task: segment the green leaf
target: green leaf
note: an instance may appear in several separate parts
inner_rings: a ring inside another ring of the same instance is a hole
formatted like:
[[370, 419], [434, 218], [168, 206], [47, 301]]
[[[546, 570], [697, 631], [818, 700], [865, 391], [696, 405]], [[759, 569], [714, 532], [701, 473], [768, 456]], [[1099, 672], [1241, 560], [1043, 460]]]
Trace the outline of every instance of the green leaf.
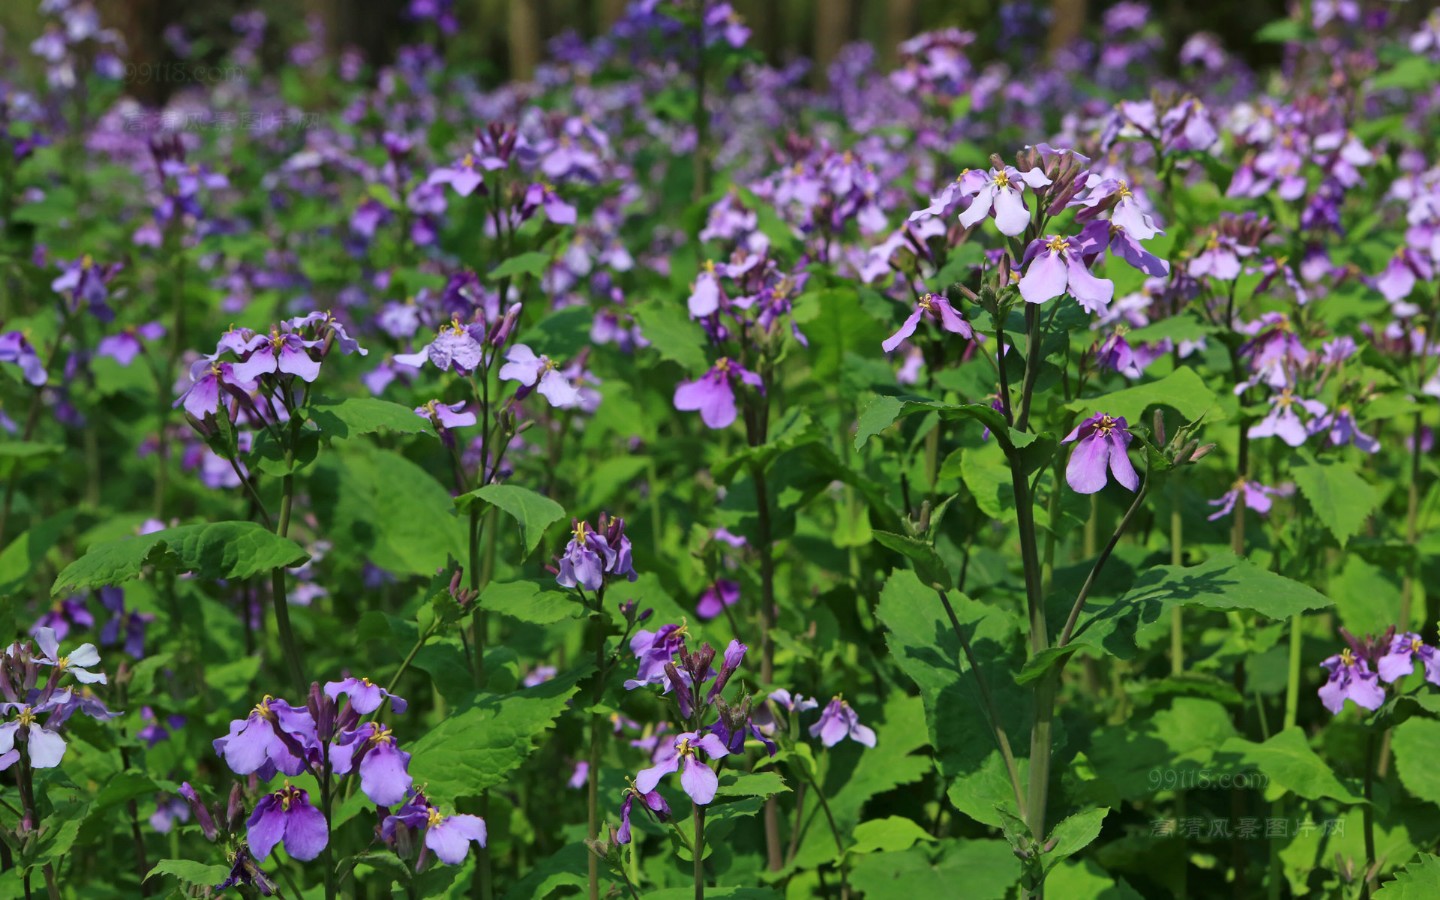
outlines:
[[672, 300], [650, 299], [635, 306], [634, 315], [645, 337], [663, 358], [674, 361], [692, 374], [707, 370], [710, 364], [706, 350], [707, 340], [701, 325], [690, 318], [686, 307]]
[[481, 592], [479, 603], [482, 609], [504, 615], [522, 622], [545, 626], [576, 618], [584, 612], [583, 607], [575, 597], [562, 591], [548, 589], [553, 586], [553, 579], [548, 586], [534, 581], [504, 582], [493, 582]]
[[452, 506], [451, 495], [426, 470], [397, 453], [372, 446], [366, 441], [347, 442], [319, 461], [309, 479], [310, 495], [322, 532], [339, 546], [348, 546], [353, 562], [366, 560], [393, 573], [431, 576], [451, 558], [465, 559], [464, 525], [455, 517], [435, 513]]
[[1394, 879], [1382, 885], [1373, 896], [1375, 900], [1431, 900], [1440, 895], [1440, 857], [1431, 854], [1421, 853], [1417, 859], [1394, 873]]
[[533, 551], [549, 526], [564, 516], [564, 509], [558, 503], [527, 488], [508, 484], [489, 484], [454, 499], [455, 505], [467, 511], [476, 501], [490, 504], [504, 511], [521, 526], [526, 556]]
[[934, 548], [928, 544], [913, 537], [882, 531], [874, 531], [874, 538], [876, 542], [903, 555], [912, 562], [916, 574], [922, 582], [949, 590], [953, 584], [949, 570]]
[[1412, 55], [1404, 58], [1392, 67], [1380, 72], [1370, 82], [1371, 89], [1376, 90], [1400, 89], [1405, 90], [1417, 90], [1432, 87], [1440, 78], [1440, 66], [1421, 55]]
[[1015, 506], [1013, 482], [1008, 461], [997, 442], [988, 442], [977, 447], [967, 447], [957, 451], [961, 454], [959, 467], [961, 479], [983, 513], [993, 519], [1005, 521], [1013, 519]]
[[1086, 605], [1073, 638], [1125, 659], [1133, 658], [1139, 644], [1169, 625], [1169, 611], [1177, 606], [1225, 610], [1250, 610], [1272, 619], [1283, 620], [1303, 612], [1330, 606], [1330, 600], [1308, 586], [1267, 571], [1226, 551], [1201, 564], [1189, 567], [1157, 566], [1146, 571], [1119, 601], [1091, 599]]
[[167, 859], [158, 862], [145, 877], [146, 882], [157, 875], [167, 875], [175, 878], [185, 885], [199, 887], [214, 887], [227, 879], [230, 871], [228, 867], [219, 865], [209, 865], [191, 860], [179, 859]]
[[854, 844], [849, 848], [849, 852], [859, 854], [882, 852], [898, 852], [908, 850], [918, 842], [932, 843], [936, 839], [912, 820], [897, 816], [890, 816], [882, 819], [875, 819], [860, 823], [854, 831]]
[[1314, 37], [1314, 32], [1302, 23], [1292, 18], [1283, 18], [1268, 23], [1257, 31], [1254, 38], [1255, 42], [1268, 43], [1279, 43], [1300, 42]]
[[361, 435], [384, 432], [404, 435], [417, 434], [435, 435], [434, 428], [428, 420], [418, 415], [410, 407], [376, 398], [356, 397], [337, 401], [324, 398], [312, 400], [308, 408], [308, 415], [325, 436], [332, 439], [346, 439]]
[[550, 264], [551, 258], [548, 254], [532, 251], [523, 253], [505, 260], [500, 263], [487, 274], [487, 279], [493, 282], [508, 278], [513, 278], [518, 275], [529, 275], [537, 279], [543, 276]]
[[765, 798], [790, 791], [779, 772], [771, 770], [749, 774], [741, 774], [731, 773], [723, 776], [716, 796], [721, 799], [755, 797]]
[[62, 570], [51, 589], [53, 596], [115, 585], [140, 576], [147, 566], [162, 566], [193, 574], [202, 580], [242, 580], [275, 568], [288, 568], [305, 562], [309, 557], [299, 545], [288, 539], [279, 537], [256, 523], [235, 521], [181, 526], [152, 533], [93, 545], [86, 554]]
[[986, 404], [967, 404], [953, 405], [915, 396], [895, 396], [882, 394], [873, 396], [860, 413], [854, 447], [858, 451], [872, 438], [903, 417], [919, 412], [935, 411], [945, 420], [971, 419], [980, 423], [998, 437], [1003, 446], [1021, 446], [1036, 439], [1034, 435], [1027, 434], [1017, 438], [1020, 433], [1009, 430], [1002, 414]]
[[1383, 499], [1381, 493], [1365, 481], [1352, 466], [1332, 459], [1296, 465], [1290, 470], [1293, 480], [1316, 514], [1331, 532], [1342, 547], [1364, 526], [1365, 522]]
[[1157, 381], [1126, 388], [1092, 398], [1084, 398], [1071, 402], [1067, 408], [1074, 412], [1086, 415], [1101, 412], [1117, 417], [1124, 417], [1130, 426], [1142, 424], [1145, 411], [1152, 406], [1165, 406], [1176, 410], [1189, 422], [1197, 421], [1208, 412], [1218, 412], [1216, 395], [1191, 368], [1180, 368]]
[[511, 694], [485, 696], [473, 705], [454, 712], [406, 748], [412, 753], [411, 773], [418, 784], [426, 784], [429, 796], [451, 803], [457, 797], [477, 796], [489, 788], [504, 782], [535, 748], [536, 741], [550, 729], [577, 690], [577, 681], [592, 670], [586, 665], [563, 676]]
[[544, 900], [563, 887], [586, 887], [588, 879], [588, 865], [591, 854], [584, 843], [576, 842], [565, 846], [545, 859], [539, 860], [529, 872], [505, 893], [505, 900]]
[[[1242, 772], [1246, 768], [1258, 769], [1269, 781], [1265, 796], [1275, 800], [1289, 792], [1310, 800], [1317, 800], [1324, 797], [1351, 804], [1365, 802], [1342, 785], [1330, 768], [1309, 745], [1299, 727], [1291, 726], [1262, 743], [1256, 743], [1236, 737], [1226, 741], [1220, 748], [1221, 756], [1217, 760], [1227, 772]], [[1232, 754], [1235, 758], [1233, 762], [1228, 759]]]
[[27, 585], [36, 569], [74, 519], [77, 511], [69, 509], [34, 524], [30, 529], [13, 540], [0, 554], [0, 597], [13, 595]]
[[868, 854], [859, 858], [852, 869], [850, 880], [852, 887], [870, 900], [917, 900], [933, 898], [963, 898], [967, 900], [1003, 900], [1020, 878], [1020, 866], [1009, 845], [1001, 840], [946, 841], [937, 854], [927, 847], [916, 847], [901, 852]]
[[1435, 748], [1440, 745], [1440, 720], [1413, 716], [1396, 727], [1392, 734], [1392, 747], [1396, 760], [1396, 770], [1403, 785], [1414, 796], [1428, 803], [1440, 803], [1440, 767], [1435, 766]]
[[808, 357], [811, 365], [814, 382], [821, 385], [834, 385], [848, 371], [847, 357], [878, 358], [883, 354], [880, 335], [883, 325], [867, 312], [861, 304], [857, 289], [846, 287], [807, 292], [795, 301], [793, 317], [802, 328], [810, 343]]
[[[778, 900], [779, 896], [773, 890], [766, 888], [736, 888], [707, 888], [703, 894], [709, 900]], [[648, 891], [644, 894], [645, 900], [693, 900], [696, 891], [690, 887]]]
[[[1228, 709], [1214, 700], [1180, 696], [1174, 698], [1169, 709], [1163, 709], [1118, 725], [1102, 727], [1093, 735], [1087, 755], [1090, 777], [1078, 779], [1077, 794], [1094, 802], [1112, 807], [1128, 800], [1138, 800], [1188, 782], [1207, 770], [1218, 750], [1226, 741], [1237, 736]], [[1078, 764], [1071, 767], [1078, 772], [1085, 767]]]
[[1091, 843], [1099, 836], [1104, 819], [1110, 810], [1106, 808], [1091, 808], [1067, 817], [1053, 828], [1047, 843], [1053, 843], [1052, 849], [1043, 854], [1044, 870], [1047, 873], [1062, 861], [1083, 849]]

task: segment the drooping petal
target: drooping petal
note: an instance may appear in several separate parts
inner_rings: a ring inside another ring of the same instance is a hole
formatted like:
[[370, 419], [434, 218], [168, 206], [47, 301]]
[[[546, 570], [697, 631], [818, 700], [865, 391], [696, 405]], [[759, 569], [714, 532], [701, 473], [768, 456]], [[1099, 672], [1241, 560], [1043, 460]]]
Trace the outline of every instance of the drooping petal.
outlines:
[[457, 865], [463, 862], [468, 852], [470, 842], [475, 841], [483, 847], [486, 842], [486, 826], [481, 818], [469, 815], [458, 814], [446, 817], [438, 824], [428, 829], [425, 838], [426, 845], [443, 862], [449, 865]]
[[704, 763], [694, 756], [686, 756], [681, 778], [682, 787], [697, 805], [706, 805], [712, 801], [718, 789], [718, 777], [708, 764]]
[[66, 742], [59, 734], [37, 725], [30, 725], [28, 732], [28, 752], [31, 763], [35, 768], [53, 768], [59, 765], [66, 751]]
[[1096, 315], [1105, 311], [1114, 293], [1114, 284], [1107, 279], [1099, 279], [1092, 275], [1082, 261], [1076, 256], [1071, 256], [1068, 262], [1068, 289], [1084, 309]]
[[1001, 233], [1011, 237], [1022, 234], [1030, 222], [1030, 215], [1024, 204], [1021, 192], [1012, 188], [1002, 188], [995, 192], [994, 204], [996, 224]]
[[662, 778], [677, 771], [679, 764], [679, 755], [661, 761], [654, 766], [640, 771], [636, 777], [636, 788], [643, 793], [648, 793], [654, 790]]
[[1064, 293], [1067, 286], [1067, 266], [1058, 252], [1041, 252], [1033, 259], [1018, 285], [1022, 298], [1031, 303], [1042, 303]]
[[293, 802], [287, 816], [284, 841], [286, 850], [293, 859], [305, 861], [317, 858], [328, 844], [329, 835], [326, 821], [322, 812], [307, 801]]
[[1139, 479], [1127, 452], [1128, 433], [1122, 438], [1119, 433], [1112, 433], [1108, 438], [1111, 448], [1109, 456], [1109, 467], [1117, 482], [1133, 492], [1138, 489]]
[[901, 342], [913, 335], [922, 315], [922, 310], [918, 305], [910, 316], [906, 318], [898, 330], [888, 338], [882, 342], [881, 346], [885, 352], [893, 352]]
[[285, 836], [286, 826], [286, 817], [273, 795], [266, 795], [258, 801], [247, 823], [247, 841], [252, 854], [258, 860], [264, 860]]
[[379, 806], [392, 806], [404, 800], [413, 782], [407, 770], [411, 754], [399, 750], [391, 743], [385, 742], [375, 746], [367, 753], [360, 764], [361, 788], [366, 797]]
[[1066, 468], [1066, 479], [1071, 488], [1081, 494], [1093, 494], [1103, 489], [1107, 481], [1106, 471], [1109, 462], [1110, 446], [1103, 438], [1093, 434], [1076, 443]]

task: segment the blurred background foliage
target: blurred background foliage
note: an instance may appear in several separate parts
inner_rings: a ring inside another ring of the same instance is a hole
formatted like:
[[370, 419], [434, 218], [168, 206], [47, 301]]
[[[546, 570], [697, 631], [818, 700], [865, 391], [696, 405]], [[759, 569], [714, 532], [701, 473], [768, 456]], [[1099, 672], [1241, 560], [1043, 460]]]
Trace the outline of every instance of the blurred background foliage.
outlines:
[[[884, 57], [893, 56], [897, 43], [918, 32], [954, 26], [977, 33], [976, 61], [1040, 47], [1052, 53], [1088, 31], [1116, 0], [1039, 0], [1005, 3], [988, 0], [734, 0], [733, 5], [755, 32], [755, 47], [777, 65], [797, 57], [818, 60], [812, 77], [823, 79], [826, 65], [847, 42], [865, 39]], [[429, 26], [405, 16], [412, 0], [104, 0], [97, 4], [108, 21], [126, 36], [132, 63], [163, 63], [171, 60], [163, 34], [167, 26], [179, 25], [217, 60], [235, 34], [229, 23], [236, 14], [257, 8], [266, 13], [277, 40], [266, 45], [280, 49], [305, 37], [307, 19], [322, 22], [329, 51], [357, 47], [372, 66], [388, 63], [397, 48], [420, 37]], [[448, 52], [473, 59], [476, 75], [491, 83], [528, 76], [543, 56], [547, 42], [572, 31], [588, 38], [606, 32], [628, 0], [453, 0], [453, 12], [461, 27], [444, 41]], [[1278, 61], [1278, 45], [1254, 41], [1255, 32], [1267, 23], [1291, 13], [1286, 0], [1224, 0], [1202, 4], [1184, 0], [1158, 0], [1149, 4], [1172, 50], [1197, 30], [1215, 33], [1226, 48], [1255, 66]], [[19, 0], [0, 0], [0, 21], [6, 54], [33, 63], [27, 47], [41, 29], [36, 4]], [[131, 84], [131, 91], [146, 102], [162, 102], [173, 84]], [[1421, 18], [1430, 3], [1403, 2], [1402, 18]], [[283, 60], [277, 57], [264, 62], [277, 67]]]

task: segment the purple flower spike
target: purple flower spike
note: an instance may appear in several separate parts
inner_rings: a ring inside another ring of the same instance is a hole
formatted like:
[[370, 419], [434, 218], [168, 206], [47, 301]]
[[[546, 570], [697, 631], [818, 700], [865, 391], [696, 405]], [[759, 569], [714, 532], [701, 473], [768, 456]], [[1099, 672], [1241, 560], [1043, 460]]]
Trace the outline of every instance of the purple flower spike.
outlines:
[[635, 782], [637, 790], [647, 794], [655, 789], [661, 778], [680, 770], [682, 787], [693, 802], [699, 805], [707, 805], [713, 800], [718, 788], [718, 777], [708, 764], [700, 758], [700, 751], [709, 759], [718, 759], [730, 754], [719, 737], [713, 734], [700, 735], [694, 732], [684, 732], [674, 738], [675, 755], [638, 773]]
[[328, 843], [329, 837], [326, 821], [322, 812], [310, 803], [307, 791], [287, 785], [283, 789], [260, 798], [247, 823], [247, 837], [250, 848], [256, 858], [263, 861], [282, 840], [289, 855], [296, 860], [307, 861], [317, 858]]
[[1324, 706], [1334, 714], [1341, 713], [1347, 698], [1368, 711], [1377, 709], [1385, 702], [1385, 692], [1379, 684], [1377, 674], [1371, 671], [1364, 659], [1359, 659], [1349, 647], [1322, 662], [1322, 666], [1330, 672], [1329, 678], [1318, 692]]
[[1022, 297], [1029, 303], [1042, 303], [1068, 292], [1090, 313], [1103, 313], [1114, 295], [1114, 284], [1108, 280], [1097, 278], [1090, 273], [1083, 259], [1083, 245], [1072, 246], [1071, 240], [1058, 236], [1052, 236], [1043, 241], [1037, 240], [1031, 243], [1022, 260], [1027, 267], [1018, 285]]
[[1388, 652], [1377, 661], [1377, 673], [1380, 679], [1387, 683], [1392, 683], [1413, 673], [1416, 660], [1423, 662], [1426, 680], [1434, 684], [1440, 685], [1440, 656], [1435, 649], [1424, 644], [1417, 633], [1403, 633], [1393, 636]]
[[737, 377], [744, 383], [763, 392], [763, 384], [759, 376], [723, 356], [705, 375], [695, 381], [680, 383], [674, 394], [675, 409], [682, 411], [699, 411], [703, 422], [708, 428], [717, 429], [726, 428], [735, 421], [737, 414], [732, 379]]
[[1127, 448], [1132, 439], [1124, 417], [1116, 418], [1099, 412], [1077, 426], [1061, 443], [1077, 442], [1066, 468], [1066, 479], [1071, 488], [1080, 494], [1093, 494], [1104, 488], [1108, 480], [1107, 469], [1121, 485], [1132, 491], [1138, 488], [1139, 478], [1128, 456]]
[[818, 720], [810, 727], [809, 732], [812, 737], [819, 737], [824, 746], [832, 747], [847, 737], [864, 746], [873, 748], [876, 744], [876, 735], [872, 729], [860, 724], [856, 713], [847, 702], [837, 696], [829, 702]]
[[339, 695], [347, 695], [354, 711], [361, 715], [367, 715], [376, 711], [387, 698], [390, 702], [392, 709], [397, 713], [404, 713], [407, 708], [407, 701], [400, 697], [392, 694], [365, 678], [352, 677], [328, 683], [323, 687], [325, 695], [338, 702]]
[[973, 339], [973, 330], [943, 295], [927, 293], [918, 299], [915, 309], [896, 332], [882, 343], [882, 348], [887, 352], [893, 352], [902, 341], [910, 337], [915, 331], [923, 316], [938, 322], [944, 330], [958, 334], [967, 339]]

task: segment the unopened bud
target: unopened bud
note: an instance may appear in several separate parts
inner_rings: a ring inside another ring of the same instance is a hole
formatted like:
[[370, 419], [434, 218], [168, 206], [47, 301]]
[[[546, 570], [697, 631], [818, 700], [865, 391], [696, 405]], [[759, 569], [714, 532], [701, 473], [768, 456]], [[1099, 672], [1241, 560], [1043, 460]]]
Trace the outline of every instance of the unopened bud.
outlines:
[[1162, 446], [1166, 445], [1166, 436], [1163, 413], [1160, 409], [1156, 409], [1153, 420], [1153, 427], [1154, 439], [1156, 444]]
[[1216, 445], [1213, 443], [1200, 446], [1191, 453], [1189, 457], [1189, 462], [1193, 463], [1197, 462], [1206, 456], [1215, 449]]

